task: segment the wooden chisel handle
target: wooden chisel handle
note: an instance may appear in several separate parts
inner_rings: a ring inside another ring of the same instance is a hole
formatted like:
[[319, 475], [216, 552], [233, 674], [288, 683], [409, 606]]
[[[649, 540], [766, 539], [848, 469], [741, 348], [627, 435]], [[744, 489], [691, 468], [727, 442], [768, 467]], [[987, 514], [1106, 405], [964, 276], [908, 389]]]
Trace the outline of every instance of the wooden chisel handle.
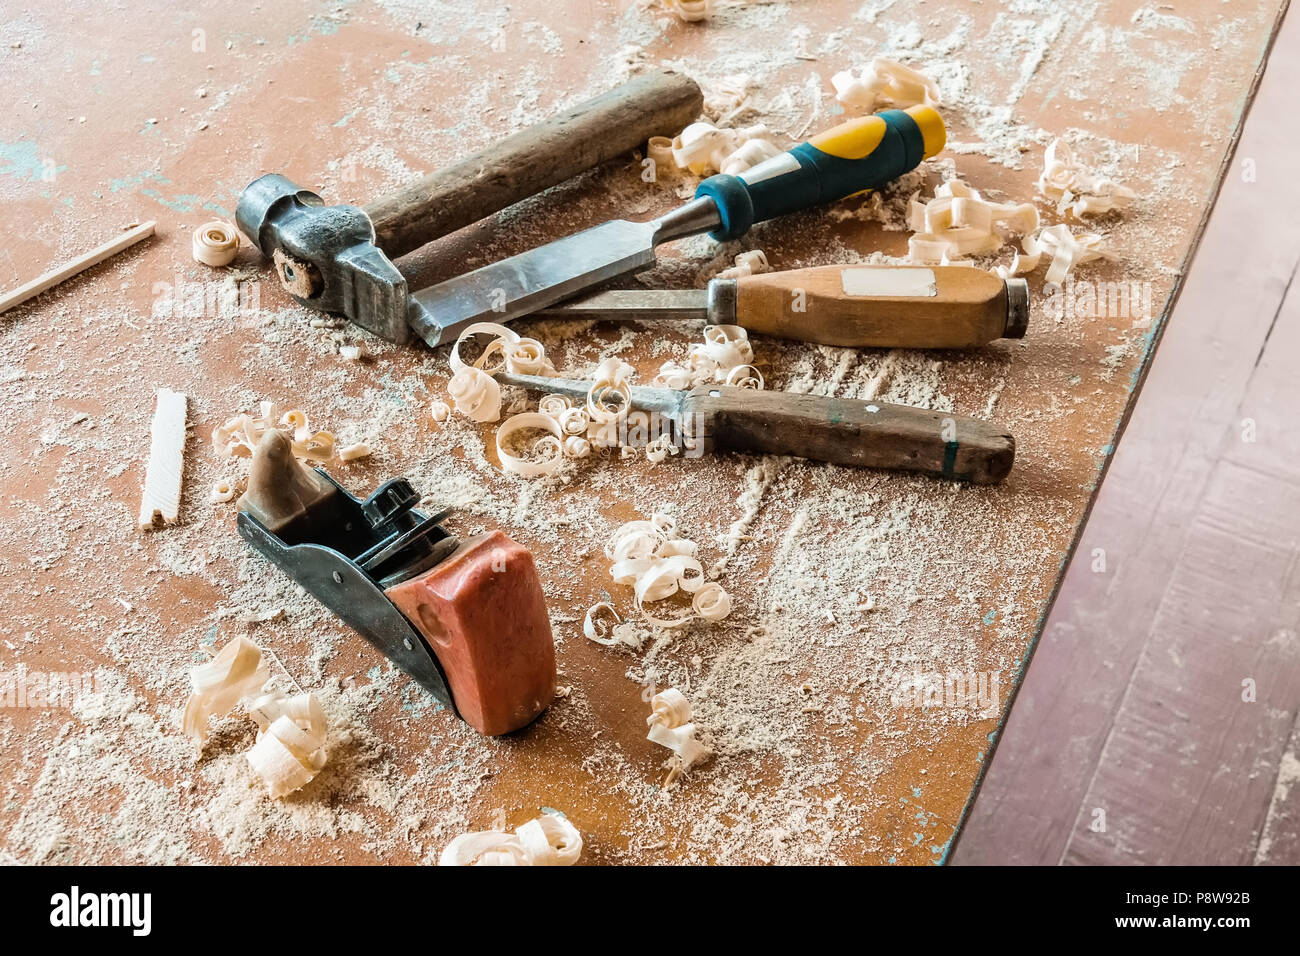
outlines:
[[704, 450], [789, 455], [837, 464], [921, 472], [939, 478], [983, 484], [999, 483], [1010, 472], [1015, 454], [1015, 438], [993, 424], [954, 414], [873, 401], [717, 386], [702, 386], [691, 391], [682, 405], [682, 426], [702, 441]]
[[1002, 337], [1017, 338], [1025, 334], [1028, 317], [1028, 290], [1023, 279], [1006, 280], [983, 270], [969, 267], [855, 266], [820, 267], [755, 275], [732, 280], [715, 280], [710, 289], [710, 321], [721, 322], [725, 311], [734, 308], [734, 322], [753, 332], [789, 339], [842, 347], [955, 348], [980, 346]]
[[665, 70], [635, 78], [607, 93], [571, 107], [545, 121], [518, 132], [365, 207], [376, 231], [376, 244], [393, 259], [643, 145], [653, 135], [674, 135], [701, 115], [703, 99], [698, 85], [687, 76]]

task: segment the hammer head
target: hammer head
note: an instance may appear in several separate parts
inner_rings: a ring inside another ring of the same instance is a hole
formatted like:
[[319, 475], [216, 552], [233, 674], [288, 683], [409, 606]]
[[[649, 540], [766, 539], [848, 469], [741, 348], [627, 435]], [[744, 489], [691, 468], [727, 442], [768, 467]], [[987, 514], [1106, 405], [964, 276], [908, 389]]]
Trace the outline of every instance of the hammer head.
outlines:
[[392, 342], [405, 343], [411, 335], [406, 316], [408, 294], [406, 280], [374, 242], [375, 232], [368, 215], [358, 207], [347, 205], [326, 206], [318, 195], [302, 189], [280, 174], [267, 174], [251, 182], [240, 196], [236, 211], [237, 226], [272, 260], [281, 284], [298, 303], [318, 311], [340, 314], [369, 331]]

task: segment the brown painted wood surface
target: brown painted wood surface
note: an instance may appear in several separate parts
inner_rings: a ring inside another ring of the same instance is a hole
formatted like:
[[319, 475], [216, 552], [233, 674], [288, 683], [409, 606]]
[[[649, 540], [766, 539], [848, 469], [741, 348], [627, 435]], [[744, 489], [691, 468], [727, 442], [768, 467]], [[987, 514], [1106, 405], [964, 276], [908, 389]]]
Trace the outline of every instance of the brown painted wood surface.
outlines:
[[[620, 75], [626, 46], [642, 49], [641, 70], [679, 63], [708, 89], [747, 64], [778, 63], [753, 96], [788, 142], [835, 121], [828, 77], [883, 50], [918, 62], [960, 60], [977, 102], [944, 106], [954, 171], [992, 197], [1031, 198], [1044, 143], [1070, 131], [1115, 140], [1125, 181], [1154, 191], [1132, 217], [1102, 223], [1119, 259], [1087, 266], [1089, 281], [1149, 280], [1156, 328], [1200, 227], [1280, 5], [1199, 3], [1153, 15], [1139, 2], [1102, 3], [1086, 18], [1048, 4], [907, 5], [726, 3], [708, 25], [679, 24], [635, 6], [518, 0], [497, 20], [466, 3], [337, 6], [293, 0], [255, 11], [229, 6], [163, 20], [128, 1], [116, 8], [45, 4], [7, 22], [0, 82], [19, 93], [0, 105], [2, 215], [9, 229], [0, 282], [16, 286], [135, 220], [159, 219], [159, 237], [14, 310], [0, 330], [0, 440], [0, 582], [4, 590], [0, 661], [45, 671], [100, 666], [117, 682], [120, 713], [5, 708], [0, 853], [24, 861], [216, 860], [411, 862], [431, 859], [454, 833], [561, 807], [584, 833], [589, 863], [695, 860], [926, 863], [942, 861], [987, 756], [999, 716], [935, 714], [881, 703], [881, 669], [899, 663], [966, 667], [1004, 675], [1001, 709], [1034, 640], [1154, 341], [1128, 319], [1051, 318], [1036, 306], [1028, 337], [959, 353], [826, 349], [755, 336], [757, 358], [772, 387], [916, 403], [1000, 423], [1018, 437], [1016, 468], [999, 486], [958, 486], [917, 476], [726, 455], [654, 467], [643, 461], [594, 462], [558, 492], [501, 475], [487, 426], [432, 424], [427, 403], [446, 394], [446, 355], [310, 326], [248, 249], [231, 272], [261, 281], [262, 307], [249, 315], [162, 316], [169, 290], [218, 282], [189, 259], [189, 231], [232, 210], [240, 188], [270, 168], [342, 201], [364, 203], [606, 88]], [[486, 740], [426, 704], [352, 632], [308, 603], [241, 546], [231, 510], [209, 506], [204, 492], [231, 465], [212, 454], [211, 428], [265, 398], [376, 445], [377, 455], [336, 470], [359, 493], [399, 473], [450, 495], [455, 535], [499, 527], [533, 551], [552, 612], [564, 696], [530, 729], [504, 741]], [[198, 641], [254, 636], [298, 682], [358, 708], [321, 778], [282, 807], [269, 805], [237, 770], [242, 731], [227, 726], [202, 761], [177, 741], [174, 723]], [[608, 594], [626, 610], [631, 598], [611, 584], [600, 542], [613, 526], [669, 503], [710, 560], [735, 541], [725, 581], [737, 608], [728, 622], [624, 653], [582, 638], [581, 614]], [[673, 183], [645, 184], [632, 156], [449, 237], [402, 264], [420, 286], [617, 216], [650, 219], [681, 203]], [[749, 238], [781, 270], [905, 253], [906, 233], [883, 228], [860, 199], [761, 225]], [[142, 538], [131, 533], [153, 389], [164, 384], [191, 395], [193, 428], [179, 525]], [[690, 680], [703, 724], [734, 744], [665, 794], [661, 749], [645, 740], [645, 690], [658, 679]], [[582, 369], [604, 350], [618, 350], [647, 382], [666, 356], [683, 356], [699, 330], [634, 324], [556, 335], [545, 320], [516, 326], [546, 341], [559, 369]], [[989, 104], [1043, 133], [1015, 167], [989, 160]], [[664, 248], [657, 284], [698, 286], [705, 260]], [[1008, 22], [1052, 26], [1042, 46], [990, 42]], [[880, 603], [831, 623], [817, 608], [859, 591]], [[364, 341], [372, 361], [340, 362], [338, 343]], [[806, 588], [778, 610], [769, 593]], [[717, 250], [718, 269], [740, 249]]]
[[650, 137], [676, 134], [699, 115], [703, 97], [695, 81], [681, 73], [664, 70], [631, 79], [623, 86], [566, 109], [378, 199], [365, 206], [376, 230], [376, 244], [392, 258], [403, 256], [432, 241], [642, 146]]
[[[1300, 863], [1298, 788], [1285, 782], [1299, 752], [1295, 735], [1297, 658], [1294, 577], [1297, 541], [1295, 375], [1300, 346], [1294, 277], [1300, 261], [1300, 223], [1278, 211], [1300, 205], [1300, 188], [1291, 172], [1298, 142], [1294, 124], [1283, 123], [1300, 77], [1300, 21], [1288, 14], [1195, 261], [1107, 477], [954, 856], [956, 863]], [[1257, 683], [1256, 703], [1241, 700], [1246, 678]], [[1107, 832], [1095, 832], [1096, 811], [1105, 811]]]
[[831, 346], [905, 348], [963, 348], [985, 345], [1004, 336], [1007, 323], [1007, 294], [1004, 280], [982, 269], [934, 266], [936, 296], [851, 296], [845, 293], [841, 267], [834, 266], [742, 277], [736, 281], [738, 323], [752, 332]]

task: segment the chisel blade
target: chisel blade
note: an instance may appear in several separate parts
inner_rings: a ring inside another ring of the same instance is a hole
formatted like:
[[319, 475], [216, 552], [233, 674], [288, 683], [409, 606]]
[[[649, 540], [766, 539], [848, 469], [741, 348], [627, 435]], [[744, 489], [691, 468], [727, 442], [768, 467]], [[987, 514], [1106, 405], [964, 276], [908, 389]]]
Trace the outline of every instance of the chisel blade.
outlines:
[[537, 310], [536, 315], [557, 318], [580, 319], [612, 319], [617, 320], [633, 318], [688, 320], [705, 318], [708, 312], [709, 293], [707, 289], [642, 290], [638, 289], [619, 289], [602, 291]]
[[660, 243], [714, 229], [721, 222], [714, 200], [706, 197], [693, 200], [658, 219], [643, 223], [615, 220], [440, 283], [411, 295], [408, 304], [408, 323], [431, 347], [453, 341], [469, 326], [477, 322], [502, 323], [574, 296], [611, 278], [649, 265], [655, 261], [655, 247]]
[[454, 341], [466, 327], [477, 322], [502, 323], [562, 300], [603, 281], [653, 263], [657, 222], [643, 223], [615, 220], [448, 280], [411, 295], [408, 306], [408, 322], [431, 347]]

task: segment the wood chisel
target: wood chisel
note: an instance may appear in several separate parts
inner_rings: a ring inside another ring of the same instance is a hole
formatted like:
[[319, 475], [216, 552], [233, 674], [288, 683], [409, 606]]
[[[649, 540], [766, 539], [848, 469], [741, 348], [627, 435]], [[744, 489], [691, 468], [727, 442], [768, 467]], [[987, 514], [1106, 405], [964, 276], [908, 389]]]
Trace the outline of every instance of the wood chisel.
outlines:
[[[689, 390], [636, 386], [629, 386], [630, 408], [653, 416], [653, 420], [632, 422], [633, 412], [627, 412], [625, 427], [651, 435], [667, 435], [691, 457], [716, 451], [795, 456], [835, 464], [919, 472], [938, 478], [982, 484], [998, 483], [1010, 472], [1015, 454], [1015, 438], [992, 423], [955, 414], [875, 401], [705, 384]], [[584, 400], [588, 397], [592, 382], [500, 371], [494, 376], [503, 383]]]
[[433, 347], [454, 340], [467, 326], [480, 321], [505, 322], [573, 296], [621, 274], [651, 265], [658, 244], [708, 231], [718, 241], [734, 240], [745, 234], [753, 224], [884, 185], [941, 151], [947, 137], [941, 116], [930, 107], [918, 106], [852, 119], [738, 175], [715, 174], [698, 185], [693, 201], [651, 222], [612, 221], [432, 286], [410, 296], [407, 319], [412, 329]]
[[740, 325], [749, 331], [781, 338], [839, 347], [924, 348], [963, 348], [983, 345], [999, 338], [1023, 338], [1029, 314], [1028, 286], [1024, 279], [1004, 279], [980, 269], [963, 267], [855, 266], [818, 267], [711, 281], [706, 289], [660, 290], [607, 290], [537, 311], [536, 316], [597, 319], [661, 318], [703, 321], [711, 325]]

